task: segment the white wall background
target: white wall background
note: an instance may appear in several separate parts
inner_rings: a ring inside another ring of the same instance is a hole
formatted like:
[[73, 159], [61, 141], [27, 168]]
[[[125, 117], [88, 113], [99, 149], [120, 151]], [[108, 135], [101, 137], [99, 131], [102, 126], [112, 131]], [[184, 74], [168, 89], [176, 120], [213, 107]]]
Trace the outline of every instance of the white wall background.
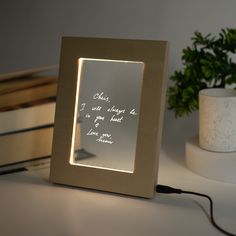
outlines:
[[[60, 44], [61, 36], [84, 36], [141, 39], [157, 39], [168, 40], [171, 46], [170, 53], [169, 75], [173, 70], [181, 68], [181, 50], [190, 43], [190, 38], [196, 29], [204, 33], [218, 33], [222, 27], [236, 27], [236, 0], [230, 0], [114, 0], [43, 0], [39, 1], [25, 0], [1, 0], [0, 5], [0, 72], [4, 72], [59, 63]], [[183, 163], [184, 157], [183, 153], [185, 140], [190, 136], [197, 132], [197, 114], [194, 114], [189, 117], [176, 120], [172, 112], [166, 111], [165, 116], [163, 139], [163, 147], [170, 157], [172, 157], [173, 147], [177, 145], [179, 147], [178, 158], [174, 157], [176, 161]]]

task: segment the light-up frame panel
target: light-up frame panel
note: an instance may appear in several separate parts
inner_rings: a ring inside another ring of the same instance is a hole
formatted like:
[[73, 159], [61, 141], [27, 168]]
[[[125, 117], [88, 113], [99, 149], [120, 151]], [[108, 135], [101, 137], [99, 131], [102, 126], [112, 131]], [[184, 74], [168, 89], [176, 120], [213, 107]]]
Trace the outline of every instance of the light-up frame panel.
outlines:
[[[161, 130], [164, 93], [164, 71], [166, 59], [167, 46], [167, 42], [132, 40], [98, 39], [84, 38], [63, 38], [61, 56], [59, 87], [57, 101], [52, 160], [50, 178], [52, 182], [102, 190], [146, 197], [152, 197], [154, 194], [154, 190], [156, 182]], [[116, 171], [105, 168], [92, 168], [87, 166], [73, 165], [69, 162], [73, 140], [74, 122], [74, 115], [76, 112], [76, 95], [78, 68], [78, 58], [86, 58], [138, 62], [143, 62], [145, 65], [143, 80], [137, 139], [135, 155], [135, 163], [133, 172]]]
[[73, 165], [87, 166], [97, 168], [101, 168], [110, 170], [128, 172], [132, 173], [134, 169], [136, 145], [138, 130], [138, 125], [140, 106], [142, 82], [143, 75], [144, 63], [140, 62], [120, 61], [99, 59], [81, 58], [78, 61], [78, 71], [76, 103], [76, 109], [74, 119], [74, 129], [70, 163]]

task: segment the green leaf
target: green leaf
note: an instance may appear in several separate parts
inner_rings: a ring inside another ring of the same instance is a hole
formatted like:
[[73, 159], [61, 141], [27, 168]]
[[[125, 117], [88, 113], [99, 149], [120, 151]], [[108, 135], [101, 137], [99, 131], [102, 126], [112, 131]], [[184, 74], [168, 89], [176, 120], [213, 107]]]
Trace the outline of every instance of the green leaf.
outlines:
[[175, 71], [170, 79], [175, 84], [169, 88], [167, 92], [168, 102], [168, 108], [174, 111], [177, 118], [186, 115], [188, 115], [192, 112], [198, 109], [198, 94], [201, 89], [205, 88], [220, 87], [224, 86], [225, 83], [231, 85], [236, 84], [236, 65], [233, 61], [232, 53], [236, 53], [236, 29], [227, 28], [221, 30], [217, 38], [209, 34], [205, 36], [200, 31], [195, 31], [192, 39], [192, 45], [183, 49], [182, 54], [183, 69]]

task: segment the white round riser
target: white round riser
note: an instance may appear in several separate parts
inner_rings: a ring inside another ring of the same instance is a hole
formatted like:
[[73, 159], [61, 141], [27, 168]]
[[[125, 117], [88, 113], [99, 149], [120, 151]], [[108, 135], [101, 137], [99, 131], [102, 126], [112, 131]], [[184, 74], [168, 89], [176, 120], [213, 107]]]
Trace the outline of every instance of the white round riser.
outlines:
[[202, 176], [219, 181], [225, 182], [232, 183], [236, 184], [236, 152], [224, 153], [207, 151], [199, 147], [198, 137], [193, 137], [186, 142], [185, 152], [186, 160], [187, 167], [198, 175]]

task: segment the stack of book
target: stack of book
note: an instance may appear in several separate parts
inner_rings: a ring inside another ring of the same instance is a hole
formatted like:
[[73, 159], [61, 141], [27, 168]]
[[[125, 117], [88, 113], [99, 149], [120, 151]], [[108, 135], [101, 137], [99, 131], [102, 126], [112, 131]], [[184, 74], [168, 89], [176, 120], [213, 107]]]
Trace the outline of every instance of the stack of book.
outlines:
[[0, 75], [0, 171], [6, 171], [12, 167], [12, 165], [19, 164], [25, 165], [24, 163], [34, 160], [38, 161], [51, 155], [52, 140], [55, 108], [55, 104], [57, 88], [57, 76], [46, 75], [52, 67], [47, 67], [11, 73]]

